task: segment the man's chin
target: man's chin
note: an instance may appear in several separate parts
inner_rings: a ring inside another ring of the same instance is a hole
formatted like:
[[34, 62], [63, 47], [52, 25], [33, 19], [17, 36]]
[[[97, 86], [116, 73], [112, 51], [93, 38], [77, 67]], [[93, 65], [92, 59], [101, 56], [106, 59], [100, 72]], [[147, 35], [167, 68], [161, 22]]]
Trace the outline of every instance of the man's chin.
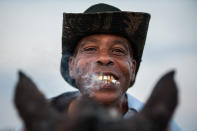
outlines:
[[109, 85], [111, 86], [99, 86], [99, 88], [97, 87], [86, 90], [81, 90], [79, 91], [83, 94], [81, 95], [86, 95], [94, 99], [98, 102], [102, 104], [113, 104], [117, 102], [121, 97], [121, 93], [122, 95], [120, 88], [116, 87], [117, 86], [113, 86]]
[[120, 97], [120, 94], [116, 92], [110, 92], [100, 91], [96, 91], [98, 92], [94, 92], [92, 96], [92, 98], [99, 102], [99, 103], [104, 104], [112, 104], [116, 102]]

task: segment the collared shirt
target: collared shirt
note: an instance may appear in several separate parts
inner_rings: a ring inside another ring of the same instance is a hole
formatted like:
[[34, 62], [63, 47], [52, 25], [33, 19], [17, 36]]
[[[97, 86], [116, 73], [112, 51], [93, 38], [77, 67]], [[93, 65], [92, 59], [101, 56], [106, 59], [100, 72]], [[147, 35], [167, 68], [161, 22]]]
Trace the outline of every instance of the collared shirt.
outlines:
[[[143, 108], [144, 104], [145, 103], [143, 103], [133, 96], [127, 93], [126, 96], [127, 96], [128, 106], [128, 110], [123, 117], [124, 118], [126, 119], [132, 116], [138, 112]], [[173, 121], [175, 120], [171, 120], [169, 126], [168, 130], [166, 131], [181, 131], [181, 130], [178, 125]]]

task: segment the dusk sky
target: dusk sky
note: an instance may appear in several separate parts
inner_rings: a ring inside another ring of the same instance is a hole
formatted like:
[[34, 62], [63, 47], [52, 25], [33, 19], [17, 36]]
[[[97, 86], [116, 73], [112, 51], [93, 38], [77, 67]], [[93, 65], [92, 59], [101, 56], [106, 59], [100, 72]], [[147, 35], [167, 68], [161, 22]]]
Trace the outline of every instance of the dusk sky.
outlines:
[[196, 131], [197, 129], [196, 121], [197, 117], [197, 105], [195, 101], [197, 97], [196, 93], [197, 89], [195, 85], [197, 85], [197, 68], [197, 20], [197, 1], [193, 0], [168, 0], [164, 1], [160, 0], [108, 0], [107, 2], [103, 0], [47, 0], [33, 0], [0, 0], [0, 86], [1, 84], [0, 93], [0, 117], [0, 131], [11, 128], [13, 129], [20, 125], [21, 121], [16, 112], [13, 102], [13, 94], [18, 77], [17, 76], [18, 69], [24, 71], [28, 76], [32, 78], [42, 92], [49, 98], [65, 92], [74, 90], [74, 88], [70, 87], [63, 79], [60, 74], [61, 46], [63, 12], [81, 13], [91, 5], [98, 3], [105, 3], [113, 5], [125, 11], [143, 12], [147, 12], [151, 14], [151, 18], [147, 37], [141, 64], [135, 84], [128, 92], [144, 102], [146, 101], [158, 79], [164, 74], [172, 69], [176, 70], [175, 80], [176, 80], [179, 90], [179, 104], [175, 113], [174, 118], [183, 131]]

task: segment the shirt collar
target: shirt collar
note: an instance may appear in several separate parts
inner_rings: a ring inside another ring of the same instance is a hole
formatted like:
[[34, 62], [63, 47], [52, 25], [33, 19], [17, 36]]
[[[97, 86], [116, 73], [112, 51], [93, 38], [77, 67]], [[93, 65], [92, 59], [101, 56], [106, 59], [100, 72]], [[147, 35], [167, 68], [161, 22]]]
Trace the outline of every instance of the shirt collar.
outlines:
[[128, 104], [128, 109], [134, 110], [132, 109], [134, 109], [138, 112], [141, 110], [144, 104], [136, 98], [135, 97], [130, 95], [131, 94], [126, 93]]

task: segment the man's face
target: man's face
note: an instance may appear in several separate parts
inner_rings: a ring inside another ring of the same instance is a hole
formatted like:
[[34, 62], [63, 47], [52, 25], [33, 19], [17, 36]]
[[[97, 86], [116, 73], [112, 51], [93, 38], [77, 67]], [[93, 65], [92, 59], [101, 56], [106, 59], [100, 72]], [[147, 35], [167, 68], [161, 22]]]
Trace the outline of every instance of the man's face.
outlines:
[[125, 38], [118, 36], [106, 34], [98, 34], [85, 37], [79, 42], [75, 50], [74, 56], [70, 58], [69, 62], [69, 66], [70, 76], [75, 79], [76, 84], [78, 88], [83, 95], [88, 95], [95, 99], [99, 102], [105, 104], [114, 102], [122, 99], [129, 87], [130, 83], [134, 80], [135, 76], [136, 61], [132, 57], [132, 51], [129, 42]]

